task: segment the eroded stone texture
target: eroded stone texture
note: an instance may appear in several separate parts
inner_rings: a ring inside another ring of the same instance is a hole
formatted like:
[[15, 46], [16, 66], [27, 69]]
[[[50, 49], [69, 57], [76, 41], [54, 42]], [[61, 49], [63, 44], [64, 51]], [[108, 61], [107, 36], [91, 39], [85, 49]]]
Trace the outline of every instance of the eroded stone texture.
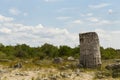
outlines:
[[84, 65], [82, 66], [88, 68], [92, 68], [99, 67], [101, 64], [101, 57], [100, 50], [99, 39], [97, 33], [93, 32], [89, 32], [87, 33], [83, 33], [79, 34], [80, 40], [80, 64]]

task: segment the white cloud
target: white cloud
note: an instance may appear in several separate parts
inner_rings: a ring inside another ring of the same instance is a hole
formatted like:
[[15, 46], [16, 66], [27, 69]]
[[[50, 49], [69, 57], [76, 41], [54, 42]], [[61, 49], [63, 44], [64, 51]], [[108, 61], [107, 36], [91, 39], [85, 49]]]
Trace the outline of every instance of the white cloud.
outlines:
[[107, 20], [103, 20], [98, 23], [100, 24], [111, 24], [111, 21]]
[[66, 20], [71, 18], [72, 17], [65, 16], [61, 16], [56, 18], [59, 20]]
[[[72, 33], [68, 31], [68, 30], [64, 28], [64, 29], [48, 27], [44, 26], [41, 24], [36, 25], [34, 26], [30, 26], [22, 24], [16, 23], [12, 21], [13, 22], [9, 21], [11, 22], [4, 22], [0, 23], [0, 42], [4, 44], [11, 44], [11, 45], [15, 44], [20, 43], [20, 44], [25, 43], [31, 46], [40, 46], [42, 44], [46, 43], [50, 43], [54, 45], [68, 45], [74, 47], [72, 46], [79, 45], [79, 38], [78, 33]], [[99, 36], [100, 40], [100, 44], [105, 47], [107, 47], [120, 48], [120, 45], [117, 44], [120, 44], [120, 39], [119, 34], [120, 36], [120, 30], [116, 31], [108, 31], [101, 29], [96, 29], [95, 32], [97, 32]], [[75, 23], [79, 23], [82, 21], [76, 20]], [[105, 23], [109, 23], [106, 21], [102, 20], [104, 24]], [[5, 17], [7, 18], [8, 18], [10, 17]], [[2, 16], [4, 17], [6, 16]]]
[[80, 20], [76, 20], [71, 23], [76, 24], [82, 24], [84, 22]]
[[94, 29], [96, 30], [94, 31], [98, 33], [100, 38], [104, 40], [108, 41], [112, 38], [111, 37], [109, 32], [102, 29]]
[[115, 24], [120, 22], [118, 21], [113, 21], [105, 19], [103, 19], [99, 17], [90, 17], [86, 19], [89, 23], [89, 25], [96, 26], [102, 26]]
[[4, 23], [0, 23], [0, 33], [1, 39], [0, 37], [0, 42], [4, 44], [13, 44], [11, 45], [19, 43], [25, 43], [32, 46], [40, 46], [42, 44], [46, 43], [50, 43], [56, 45], [67, 45], [72, 46], [79, 45], [78, 36], [77, 34], [71, 33], [66, 29], [65, 28], [63, 29], [58, 28], [46, 27], [41, 24], [39, 24], [35, 26], [27, 26], [23, 24], [19, 24], [14, 22], [2, 22]]
[[10, 34], [11, 33], [11, 29], [5, 28], [1, 28], [0, 30], [0, 34], [1, 33], [5, 34], [3, 33], [7, 34]]
[[109, 6], [111, 4], [105, 3], [100, 3], [102, 4], [92, 5], [87, 6], [92, 9], [104, 8], [105, 7]]
[[96, 29], [95, 32], [97, 32], [99, 36], [101, 45], [105, 47], [112, 47], [117, 49], [120, 48], [120, 45], [117, 44], [120, 44], [119, 40], [120, 42], [120, 36], [119, 38], [120, 33], [119, 29], [118, 31], [108, 31], [101, 29]]
[[12, 15], [19, 15], [21, 13], [20, 10], [19, 10], [16, 8], [10, 8], [9, 11]]
[[92, 13], [88, 13], [87, 16], [92, 16], [94, 14]]
[[10, 17], [6, 17], [2, 15], [0, 15], [0, 22], [7, 22], [15, 20], [14, 19]]
[[27, 12], [23, 12], [16, 8], [10, 8], [9, 11], [10, 14], [14, 15], [18, 16], [16, 15], [28, 16], [28, 13]]

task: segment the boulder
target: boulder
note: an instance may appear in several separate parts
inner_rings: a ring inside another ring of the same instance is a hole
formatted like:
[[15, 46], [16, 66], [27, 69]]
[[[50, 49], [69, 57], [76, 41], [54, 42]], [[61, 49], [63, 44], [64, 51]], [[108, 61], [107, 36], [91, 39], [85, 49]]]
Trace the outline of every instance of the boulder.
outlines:
[[115, 78], [120, 77], [120, 63], [113, 63], [115, 64], [110, 64], [105, 67], [106, 69], [111, 70], [112, 70], [112, 77]]
[[59, 57], [55, 58], [54, 57], [53, 63], [54, 63], [58, 64], [63, 62], [63, 59]]
[[120, 63], [115, 63], [113, 64], [108, 64], [105, 68], [109, 70], [113, 70], [120, 69]]
[[75, 60], [74, 57], [71, 56], [66, 59], [69, 61], [74, 61]]

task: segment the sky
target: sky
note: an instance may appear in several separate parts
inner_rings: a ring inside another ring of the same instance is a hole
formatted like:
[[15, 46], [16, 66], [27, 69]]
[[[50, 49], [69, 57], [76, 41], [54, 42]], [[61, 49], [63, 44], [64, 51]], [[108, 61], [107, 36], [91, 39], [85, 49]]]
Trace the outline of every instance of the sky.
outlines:
[[0, 0], [0, 43], [2, 43], [5, 45], [27, 44], [31, 46], [40, 46], [44, 44], [44, 43], [48, 43], [52, 44], [56, 46], [63, 45], [67, 45], [73, 47], [79, 45], [79, 33], [90, 32], [97, 32], [100, 40], [100, 45], [106, 48], [107, 47], [111, 47], [116, 49], [120, 49], [120, 4], [119, 6], [120, 0]]

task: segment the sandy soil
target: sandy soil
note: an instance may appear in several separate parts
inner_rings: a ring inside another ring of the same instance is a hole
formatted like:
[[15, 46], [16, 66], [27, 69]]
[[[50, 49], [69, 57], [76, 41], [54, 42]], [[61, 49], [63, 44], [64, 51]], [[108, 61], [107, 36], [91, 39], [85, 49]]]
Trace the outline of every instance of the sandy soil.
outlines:
[[[41, 69], [29, 70], [24, 70], [24, 71], [20, 69], [15, 69], [7, 68], [6, 66], [6, 68], [2, 66], [0, 66], [0, 80], [93, 80], [94, 78], [95, 73], [91, 71], [89, 72], [83, 72], [79, 70], [78, 69], [74, 71], [72, 70], [65, 70], [61, 71], [56, 69], [48, 68]], [[110, 79], [96, 79], [99, 80], [120, 80], [118, 79], [114, 79], [108, 78]]]
[[75, 71], [70, 70], [60, 71], [56, 69], [47, 68], [43, 69], [29, 70], [24, 70], [24, 71], [20, 69], [15, 69], [5, 68], [1, 66], [0, 67], [0, 80], [35, 80], [37, 78], [39, 80], [92, 80], [93, 78], [93, 72], [92, 74], [88, 73], [84, 73], [79, 71], [79, 70], [75, 72]]

